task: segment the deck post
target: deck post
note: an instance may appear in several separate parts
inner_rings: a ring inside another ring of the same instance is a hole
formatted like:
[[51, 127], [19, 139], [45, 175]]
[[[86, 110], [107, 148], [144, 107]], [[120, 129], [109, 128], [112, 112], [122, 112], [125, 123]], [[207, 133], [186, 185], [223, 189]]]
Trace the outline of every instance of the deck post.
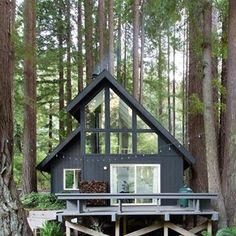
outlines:
[[164, 236], [168, 236], [168, 228], [165, 222], [164, 224]]
[[66, 227], [66, 236], [71, 236], [71, 231], [69, 227], [67, 225]]
[[210, 220], [208, 220], [207, 225], [207, 232], [210, 234], [212, 234], [212, 221]]
[[115, 227], [115, 236], [120, 236], [120, 218], [118, 217], [116, 218]]

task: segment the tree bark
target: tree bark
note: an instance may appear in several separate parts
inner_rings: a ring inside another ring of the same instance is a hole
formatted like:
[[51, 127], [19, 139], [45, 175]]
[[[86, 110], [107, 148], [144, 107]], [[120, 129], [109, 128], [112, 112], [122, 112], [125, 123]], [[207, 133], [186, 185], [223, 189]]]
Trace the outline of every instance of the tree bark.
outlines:
[[93, 6], [93, 1], [91, 0], [84, 0], [85, 19], [85, 45], [86, 55], [85, 53], [86, 59], [86, 78], [87, 84], [89, 84], [91, 80], [93, 71], [93, 36], [92, 38], [93, 28], [92, 14]]
[[108, 69], [111, 74], [114, 75], [114, 34], [113, 36], [114, 32], [113, 18], [114, 4], [114, 0], [109, 0], [109, 31], [109, 58]]
[[170, 77], [170, 38], [169, 33], [168, 31], [167, 46], [167, 65], [168, 81], [168, 86], [167, 90], [168, 96], [168, 129], [171, 134], [172, 132], [172, 123], [171, 106], [171, 97], [170, 92], [171, 88]]
[[118, 19], [117, 32], [118, 30], [117, 35], [117, 46], [116, 50], [117, 56], [117, 78], [119, 82], [120, 80], [120, 83], [124, 86], [121, 70], [121, 39], [122, 35], [121, 26], [121, 11], [122, 9], [121, 4], [121, 0], [119, 0], [118, 3], [119, 10], [118, 11]]
[[142, 105], [143, 101], [143, 88], [144, 72], [144, 46], [145, 42], [144, 21], [144, 8], [145, 0], [143, 0], [142, 4], [141, 21], [141, 48], [140, 67], [140, 78], [139, 95], [139, 101]]
[[212, 51], [211, 47], [212, 25], [212, 7], [210, 1], [206, 0], [203, 6], [203, 90], [204, 112], [204, 128], [205, 132], [206, 152], [207, 169], [208, 177], [208, 188], [209, 192], [214, 192], [218, 193], [218, 199], [215, 205], [218, 210], [220, 215], [219, 226], [224, 228], [227, 224], [226, 219], [226, 214], [224, 201], [222, 192], [220, 174], [218, 161], [217, 138], [217, 134], [215, 124], [214, 112], [213, 107], [213, 97], [212, 74]]
[[196, 162], [192, 170], [191, 186], [195, 192], [207, 192], [208, 188], [207, 181], [206, 157], [205, 148], [204, 129], [204, 125], [203, 114], [200, 112], [196, 112], [192, 109], [194, 105], [191, 97], [196, 96], [202, 102], [202, 56], [201, 45], [200, 45], [202, 34], [201, 35], [203, 25], [202, 20], [202, 13], [200, 4], [197, 2], [190, 5], [189, 9], [189, 66], [188, 89], [188, 129], [188, 140], [189, 150], [192, 155], [196, 158]]
[[[66, 0], [66, 52], [67, 56], [66, 69], [66, 97], [67, 105], [69, 104], [72, 98], [72, 93], [71, 74], [71, 49], [72, 45], [71, 38], [71, 13], [70, 4], [71, 4], [70, 0]], [[67, 114], [67, 118], [66, 122], [67, 124], [67, 128], [66, 132], [68, 136], [72, 131], [72, 118], [70, 114]]]
[[23, 154], [24, 158], [23, 167], [23, 191], [26, 195], [32, 192], [37, 192], [37, 186], [36, 163], [36, 4], [35, 0], [25, 0], [24, 5], [24, 52], [25, 50], [24, 58], [24, 131]]
[[236, 192], [236, 134], [236, 79], [236, 43], [236, 27], [235, 29], [236, 21], [236, 1], [230, 0], [229, 3], [229, 11], [228, 46], [228, 55], [227, 86], [227, 94], [226, 101], [227, 99], [226, 125], [226, 134], [225, 140], [224, 159], [223, 176], [222, 174], [223, 182], [223, 186], [228, 220], [228, 224], [231, 226], [236, 225], [236, 209], [235, 211], [236, 202], [235, 198]]
[[[172, 133], [175, 138], [176, 124], [176, 77], [175, 79], [176, 75], [175, 71], [176, 67], [175, 69], [176, 64], [175, 66], [176, 46], [174, 42], [173, 49], [173, 73], [172, 90], [172, 113], [173, 117], [172, 122], [173, 122], [172, 131], [173, 131]], [[174, 25], [174, 27], [174, 41], [175, 39], [175, 32], [176, 30]]]
[[100, 70], [101, 72], [104, 68], [105, 70], [105, 63], [104, 46], [104, 36], [105, 18], [105, 11], [104, 13], [105, 4], [104, 0], [99, 0], [98, 9], [98, 27], [99, 45], [99, 62]]
[[83, 89], [83, 40], [82, 36], [83, 32], [82, 25], [82, 11], [81, 0], [79, 0], [78, 3], [78, 9], [77, 24], [78, 30], [77, 34], [78, 34], [77, 38], [78, 42], [78, 59], [77, 63], [78, 77], [78, 92], [81, 92]]
[[12, 26], [14, 23], [14, 18], [12, 12], [15, 10], [11, 7], [16, 3], [14, 1], [7, 0], [3, 1], [0, 1], [0, 52], [0, 112], [1, 116], [0, 123], [0, 191], [0, 229], [1, 235], [28, 236], [33, 235], [28, 225], [24, 210], [21, 206], [14, 181], [13, 176], [13, 128], [12, 105], [12, 82], [13, 68], [12, 63], [14, 53], [11, 46], [12, 38]]
[[134, 0], [133, 3], [133, 95], [138, 101], [139, 99], [139, 0]]
[[[222, 93], [220, 95], [220, 101], [221, 105], [220, 112], [220, 118], [219, 137], [219, 162], [220, 170], [221, 174], [222, 174], [224, 159], [225, 138], [226, 132], [225, 134], [226, 122], [226, 114], [225, 107], [224, 107], [226, 104], [226, 94]], [[228, 42], [227, 39], [228, 21], [227, 17], [224, 17], [222, 24], [222, 28], [221, 45], [222, 68], [221, 73], [221, 84], [225, 90], [227, 86], [227, 59], [225, 53], [224, 54], [225, 48]]]
[[64, 49], [63, 45], [64, 39], [64, 26], [62, 18], [61, 18], [63, 10], [63, 7], [60, 1], [61, 0], [57, 1], [58, 15], [58, 27], [57, 31], [58, 49], [58, 65], [59, 85], [59, 94], [58, 92], [59, 100], [59, 140], [62, 141], [65, 137], [65, 132], [64, 115], [63, 113], [65, 96], [64, 95], [64, 64], [63, 60], [64, 56]]

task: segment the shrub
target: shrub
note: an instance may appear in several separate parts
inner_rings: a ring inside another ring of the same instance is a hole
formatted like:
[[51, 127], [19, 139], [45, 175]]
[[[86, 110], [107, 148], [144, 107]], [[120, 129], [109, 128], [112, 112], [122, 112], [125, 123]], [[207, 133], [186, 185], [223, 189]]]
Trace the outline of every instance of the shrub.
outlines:
[[40, 231], [40, 235], [43, 236], [62, 236], [63, 234], [61, 228], [61, 224], [56, 222], [51, 222], [47, 221], [49, 222], [44, 223], [43, 227]]
[[30, 194], [24, 195], [21, 199], [22, 203], [24, 208], [33, 208], [41, 210], [45, 209], [52, 210], [62, 209], [65, 208], [65, 203], [62, 201], [57, 199], [55, 195], [54, 194], [46, 193], [32, 193]]

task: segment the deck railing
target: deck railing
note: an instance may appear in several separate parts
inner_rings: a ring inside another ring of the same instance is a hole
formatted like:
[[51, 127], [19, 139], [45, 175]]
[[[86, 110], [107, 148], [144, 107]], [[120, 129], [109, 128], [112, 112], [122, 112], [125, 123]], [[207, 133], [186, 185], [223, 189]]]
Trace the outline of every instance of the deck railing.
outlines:
[[162, 205], [160, 201], [165, 200], [178, 200], [177, 205], [180, 199], [186, 199], [188, 202], [188, 208], [193, 210], [195, 212], [200, 212], [205, 209], [209, 210], [211, 207], [211, 200], [217, 199], [217, 194], [213, 193], [169, 193], [147, 194], [143, 194], [135, 193], [137, 194], [129, 193], [57, 193], [56, 195], [58, 199], [65, 200], [69, 202], [76, 202], [77, 210], [82, 213], [85, 205], [86, 205], [86, 201], [91, 200], [110, 200], [112, 203], [112, 200], [118, 200], [118, 212], [122, 212], [122, 207], [124, 206], [125, 200], [146, 199], [156, 199], [156, 210], [158, 211]]

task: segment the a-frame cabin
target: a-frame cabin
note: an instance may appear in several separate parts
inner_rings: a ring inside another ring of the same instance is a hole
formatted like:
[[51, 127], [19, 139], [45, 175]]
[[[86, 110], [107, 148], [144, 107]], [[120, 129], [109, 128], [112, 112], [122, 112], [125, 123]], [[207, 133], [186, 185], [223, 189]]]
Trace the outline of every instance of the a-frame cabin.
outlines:
[[[78, 121], [78, 127], [72, 132], [70, 136], [55, 148], [37, 167], [40, 171], [44, 171], [51, 174], [51, 192], [58, 194], [59, 198], [67, 200], [67, 206], [70, 213], [66, 213], [61, 217], [68, 215], [82, 215], [81, 207], [79, 201], [93, 198], [110, 199], [110, 205], [116, 205], [118, 199], [120, 203], [119, 210], [110, 214], [114, 221], [121, 211], [122, 202], [129, 203], [136, 206], [147, 205], [158, 205], [177, 204], [177, 199], [181, 198], [177, 193], [183, 185], [184, 170], [196, 161], [189, 152], [134, 98], [116, 81], [108, 71], [104, 70], [80, 93], [74, 98], [68, 106], [67, 111]], [[80, 181], [90, 181], [94, 180], [104, 182], [108, 184], [108, 194], [88, 195], [79, 194], [80, 188]], [[193, 198], [194, 207], [200, 208], [196, 205], [198, 200]], [[129, 202], [124, 196], [129, 194]], [[214, 215], [215, 219], [217, 214], [211, 212], [210, 215]], [[208, 202], [210, 198], [209, 196], [204, 198]], [[168, 193], [165, 198], [161, 194]], [[169, 217], [165, 214], [166, 220]], [[146, 211], [145, 215], [150, 214]]]

